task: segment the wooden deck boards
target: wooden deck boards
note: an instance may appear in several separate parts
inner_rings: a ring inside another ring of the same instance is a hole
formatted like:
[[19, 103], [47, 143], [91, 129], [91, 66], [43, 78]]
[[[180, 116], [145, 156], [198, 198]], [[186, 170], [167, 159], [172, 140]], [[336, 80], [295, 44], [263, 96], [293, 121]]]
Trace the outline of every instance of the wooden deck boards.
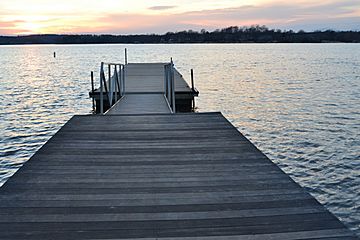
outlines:
[[82, 116], [75, 116], [28, 161], [0, 190], [0, 239], [179, 239], [208, 240], [223, 239], [227, 240], [240, 239], [252, 240], [267, 239], [358, 239], [344, 225], [275, 165], [242, 135], [219, 113], [200, 114], [174, 114]]
[[163, 93], [146, 93], [144, 94], [127, 94], [110, 109], [107, 113], [108, 115], [111, 114], [145, 114], [166, 113], [172, 113], [169, 106]]
[[[141, 92], [139, 93], [150, 92], [164, 92], [164, 67], [165, 63], [130, 63], [125, 66], [126, 72], [126, 76], [125, 93], [134, 93]], [[191, 92], [191, 89], [186, 82], [180, 73], [175, 69], [174, 75], [175, 91], [180, 92]]]

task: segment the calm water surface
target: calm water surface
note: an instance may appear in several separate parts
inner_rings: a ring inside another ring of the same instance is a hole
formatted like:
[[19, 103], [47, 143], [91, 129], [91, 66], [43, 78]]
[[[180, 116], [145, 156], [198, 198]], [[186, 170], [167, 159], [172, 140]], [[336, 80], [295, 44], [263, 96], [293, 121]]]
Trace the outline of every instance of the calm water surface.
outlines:
[[[87, 114], [91, 112], [91, 102], [88, 96], [90, 85], [90, 71], [94, 70], [97, 76], [100, 61], [122, 62], [124, 46], [129, 49], [129, 62], [168, 61], [172, 56], [176, 66], [187, 78], [190, 68], [194, 68], [196, 85], [201, 94], [197, 101], [198, 111], [221, 111], [245, 135], [287, 173], [360, 235], [360, 44], [231, 44], [223, 45], [212, 44], [208, 45], [82, 45], [4, 46], [0, 47], [0, 186], [74, 114]], [[52, 57], [55, 50], [58, 58]]]

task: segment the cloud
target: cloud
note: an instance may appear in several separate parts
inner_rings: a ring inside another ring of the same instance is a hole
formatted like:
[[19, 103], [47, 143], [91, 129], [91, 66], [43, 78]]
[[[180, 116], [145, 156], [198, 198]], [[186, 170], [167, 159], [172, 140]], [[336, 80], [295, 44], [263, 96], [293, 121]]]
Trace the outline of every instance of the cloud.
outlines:
[[2, 29], [6, 29], [11, 28], [16, 26], [15, 23], [11, 22], [0, 22], [0, 31]]
[[[233, 8], [228, 8], [212, 10], [193, 11], [185, 12], [178, 14], [159, 14], [155, 15], [139, 14], [134, 15], [124, 14], [112, 14], [104, 17], [98, 20], [108, 24], [102, 29], [105, 31], [110, 31], [114, 33], [126, 34], [131, 33], [163, 33], [169, 31], [175, 31], [191, 29], [196, 30], [203, 28], [210, 30], [235, 25], [239, 26], [256, 24], [265, 25], [274, 28], [288, 29], [294, 27], [304, 26], [306, 30], [318, 30], [320, 25], [328, 28], [334, 28], [337, 30], [343, 30], [354, 29], [356, 21], [360, 27], [360, 14], [358, 11], [360, 4], [359, 0], [346, 0], [341, 2], [328, 1], [324, 3], [311, 5], [306, 5], [298, 3], [287, 3], [274, 2], [270, 4], [262, 5], [250, 5]], [[341, 24], [334, 24], [337, 22], [341, 22]]]
[[160, 11], [165, 10], [176, 8], [178, 6], [172, 5], [164, 5], [162, 6], [154, 6], [147, 8], [150, 10]]
[[24, 29], [21, 29], [21, 31], [18, 31], [17, 27], [19, 23], [20, 24], [24, 22], [20, 20], [12, 21], [1, 21], [0, 19], [0, 35], [15, 35], [19, 33], [20, 32], [24, 32]]

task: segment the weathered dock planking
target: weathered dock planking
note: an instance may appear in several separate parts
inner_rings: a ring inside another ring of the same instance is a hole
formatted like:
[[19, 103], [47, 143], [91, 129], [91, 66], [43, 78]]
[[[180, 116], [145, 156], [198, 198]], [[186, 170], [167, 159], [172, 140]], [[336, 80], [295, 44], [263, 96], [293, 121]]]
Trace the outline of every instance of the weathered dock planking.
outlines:
[[195, 113], [189, 114], [104, 115], [94, 116], [73, 116], [0, 190], [0, 239], [191, 239], [357, 239], [343, 224], [274, 164], [229, 123], [220, 113]]
[[[164, 86], [164, 65], [167, 63], [130, 63], [125, 66], [126, 78], [126, 84], [125, 88], [127, 93], [144, 93], [163, 92]], [[174, 68], [175, 87], [176, 91], [181, 92], [186, 92], [191, 93], [192, 91], [191, 87], [188, 85], [180, 73]]]
[[[108, 83], [106, 95], [110, 104], [117, 102], [103, 115], [74, 116], [0, 188], [0, 239], [162, 239], [166, 240], [179, 239], [208, 240], [223, 239], [227, 240], [292, 239], [342, 239], [359, 239], [333, 215], [264, 155], [219, 113], [176, 113], [175, 92], [185, 83], [172, 64], [108, 64], [109, 82], [105, 83], [104, 63], [101, 67], [101, 89]], [[99, 95], [104, 101], [104, 93]], [[112, 67], [115, 75], [111, 76]]]
[[118, 101], [113, 107], [108, 110], [107, 114], [142, 114], [165, 113], [171, 113], [171, 110], [163, 93], [143, 93], [141, 94], [126, 94], [121, 101]]

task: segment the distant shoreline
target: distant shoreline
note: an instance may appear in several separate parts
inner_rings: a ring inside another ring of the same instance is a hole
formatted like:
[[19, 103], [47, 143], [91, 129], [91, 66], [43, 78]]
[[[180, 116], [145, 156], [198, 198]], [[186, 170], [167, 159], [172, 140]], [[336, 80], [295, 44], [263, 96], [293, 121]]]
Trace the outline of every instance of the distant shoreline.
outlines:
[[336, 31], [330, 30], [322, 31], [306, 32], [301, 30], [297, 32], [291, 30], [285, 31], [270, 29], [264, 26], [256, 26], [247, 27], [238, 27], [234, 26], [209, 32], [203, 29], [199, 32], [191, 30], [176, 32], [169, 32], [165, 34], [147, 34], [125, 35], [115, 35], [105, 34], [99, 35], [83, 34], [79, 35], [57, 34], [43, 34], [19, 36], [0, 36], [0, 45], [15, 45], [38, 44], [189, 44], [234, 43], [360, 43], [360, 31]]
[[13, 46], [42, 45], [118, 45], [122, 44], [135, 45], [141, 45], [145, 44], [152, 45], [181, 45], [192, 44], [196, 45], [213, 44], [220, 44], [222, 45], [231, 44], [265, 44], [263, 45], [270, 44], [320, 44], [318, 45], [323, 44], [323, 45], [328, 44], [359, 44], [360, 42], [307, 42], [304, 43], [300, 42], [268, 42], [264, 43], [258, 42], [251, 42], [243, 43], [233, 42], [219, 43], [215, 42], [199, 43], [193, 43], [189, 42], [185, 43], [109, 43], [103, 42], [105, 43], [24, 43], [10, 44], [12, 43], [6, 44], [0, 44], [0, 48], [2, 46]]

